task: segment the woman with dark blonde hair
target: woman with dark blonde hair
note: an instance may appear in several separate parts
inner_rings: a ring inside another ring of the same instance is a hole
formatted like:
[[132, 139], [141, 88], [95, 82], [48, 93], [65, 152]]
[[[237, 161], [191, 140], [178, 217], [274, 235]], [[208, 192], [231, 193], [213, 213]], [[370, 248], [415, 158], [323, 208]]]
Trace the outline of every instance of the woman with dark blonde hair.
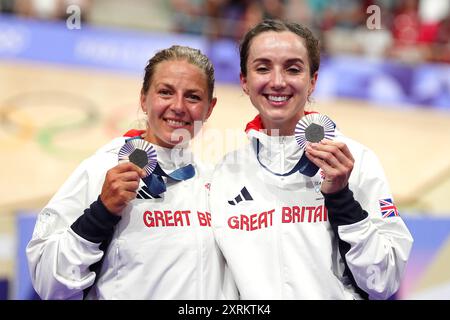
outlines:
[[214, 69], [209, 59], [198, 50], [180, 46], [173, 46], [155, 54], [148, 62], [140, 95], [141, 108], [146, 116], [147, 128], [141, 131], [133, 130], [107, 144], [79, 166], [40, 213], [33, 236], [27, 248], [30, 274], [35, 289], [42, 299], [218, 299], [225, 298], [225, 263], [213, 237], [207, 205], [208, 174], [205, 166], [194, 160], [187, 145], [187, 140], [195, 134], [194, 125], [202, 124], [210, 115], [216, 102], [213, 96], [214, 82]]

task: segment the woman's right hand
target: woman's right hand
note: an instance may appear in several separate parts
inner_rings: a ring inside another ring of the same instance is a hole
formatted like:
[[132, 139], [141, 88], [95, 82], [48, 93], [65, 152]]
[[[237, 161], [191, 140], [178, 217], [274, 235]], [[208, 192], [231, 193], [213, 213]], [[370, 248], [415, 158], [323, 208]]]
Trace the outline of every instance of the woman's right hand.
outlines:
[[128, 203], [136, 197], [140, 179], [145, 177], [146, 173], [145, 171], [129, 161], [125, 163], [121, 163], [107, 171], [100, 196], [101, 200], [108, 211], [115, 215], [121, 215], [121, 213]]

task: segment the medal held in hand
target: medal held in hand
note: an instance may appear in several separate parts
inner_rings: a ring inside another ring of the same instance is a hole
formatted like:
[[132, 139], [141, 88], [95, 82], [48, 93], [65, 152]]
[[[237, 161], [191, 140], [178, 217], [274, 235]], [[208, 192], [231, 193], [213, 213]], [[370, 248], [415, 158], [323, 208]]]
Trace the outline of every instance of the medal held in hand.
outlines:
[[[311, 113], [306, 115], [300, 119], [295, 128], [295, 138], [300, 148], [305, 149], [308, 143], [319, 142], [324, 138], [331, 139], [335, 136], [335, 126], [334, 122], [324, 115]], [[256, 149], [257, 159], [261, 166], [273, 174], [279, 176], [288, 176], [296, 172], [298, 172], [309, 177], [312, 177], [316, 175], [319, 169], [315, 164], [310, 161], [304, 152], [295, 166], [287, 173], [277, 173], [272, 171], [261, 162], [259, 158], [259, 140], [257, 139]]]
[[332, 140], [335, 136], [335, 125], [333, 121], [324, 115], [315, 113], [311, 113], [306, 115], [300, 119], [296, 126], [295, 131], [295, 138], [300, 148], [305, 149], [308, 143], [319, 143], [323, 138]]
[[153, 172], [157, 164], [157, 158], [156, 151], [151, 144], [146, 141], [142, 139], [131, 139], [126, 142], [121, 148], [118, 155], [119, 162], [129, 161], [146, 171], [148, 177], [152, 172]]
[[[304, 150], [309, 143], [317, 143], [324, 139], [328, 139], [332, 140], [335, 136], [335, 130], [336, 126], [334, 122], [330, 119], [327, 116], [315, 113], [310, 113], [301, 118], [297, 124], [295, 130], [295, 138], [300, 148]], [[298, 164], [299, 172], [307, 176], [312, 177], [316, 175], [319, 169], [314, 163], [313, 163], [303, 154]]]

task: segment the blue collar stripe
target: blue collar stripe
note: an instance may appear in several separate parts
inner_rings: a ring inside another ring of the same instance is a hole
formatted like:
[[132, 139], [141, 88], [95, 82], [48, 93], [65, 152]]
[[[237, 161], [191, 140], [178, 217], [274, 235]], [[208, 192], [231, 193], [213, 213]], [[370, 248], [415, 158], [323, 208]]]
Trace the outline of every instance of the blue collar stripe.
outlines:
[[293, 169], [286, 173], [278, 173], [274, 172], [267, 167], [261, 162], [259, 158], [260, 144], [259, 139], [256, 139], [256, 153], [257, 159], [261, 166], [268, 171], [273, 174], [277, 176], [288, 176], [298, 171], [300, 173], [309, 177], [313, 177], [317, 172], [319, 168], [307, 158], [305, 154], [302, 155], [302, 156]]

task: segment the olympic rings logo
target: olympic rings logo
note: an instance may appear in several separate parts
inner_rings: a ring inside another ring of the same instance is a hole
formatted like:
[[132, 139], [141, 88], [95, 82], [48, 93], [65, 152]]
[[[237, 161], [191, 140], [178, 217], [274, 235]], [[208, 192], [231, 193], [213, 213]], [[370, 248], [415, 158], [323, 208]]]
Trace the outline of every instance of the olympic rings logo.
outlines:
[[21, 147], [34, 138], [42, 149], [51, 154], [61, 156], [72, 156], [77, 153], [83, 153], [84, 156], [89, 150], [83, 149], [75, 149], [67, 144], [58, 143], [58, 136], [63, 138], [71, 131], [73, 132], [92, 127], [98, 122], [99, 118], [98, 108], [90, 99], [71, 93], [56, 91], [47, 91], [43, 92], [29, 92], [13, 96], [0, 103], [0, 146], [4, 149], [13, 150]]

